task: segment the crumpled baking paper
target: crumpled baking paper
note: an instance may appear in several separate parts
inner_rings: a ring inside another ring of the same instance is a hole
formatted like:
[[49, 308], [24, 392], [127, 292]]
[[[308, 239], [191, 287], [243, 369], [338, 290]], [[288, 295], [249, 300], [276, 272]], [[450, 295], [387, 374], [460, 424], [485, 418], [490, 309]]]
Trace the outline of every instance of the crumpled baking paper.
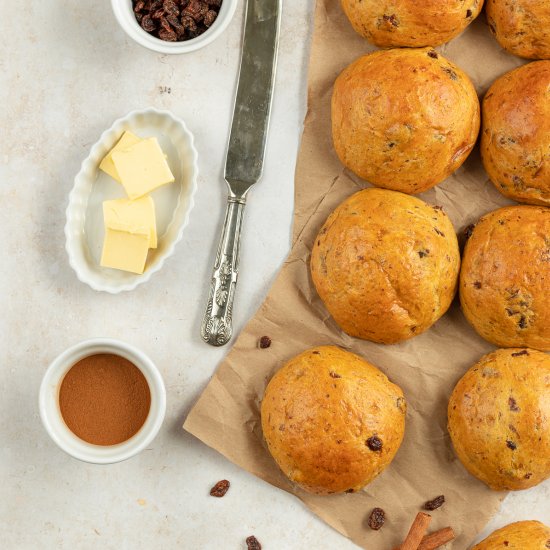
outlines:
[[[430, 531], [451, 525], [458, 536], [447, 548], [464, 550], [497, 510], [505, 493], [495, 492], [467, 473], [453, 452], [446, 426], [446, 406], [454, 385], [469, 367], [493, 347], [479, 337], [466, 321], [456, 299], [447, 314], [427, 332], [403, 343], [387, 346], [351, 338], [339, 330], [316, 294], [311, 281], [308, 267], [311, 247], [318, 231], [331, 211], [344, 199], [367, 185], [340, 164], [332, 148], [330, 125], [330, 100], [334, 79], [349, 63], [374, 48], [353, 31], [342, 11], [338, 0], [317, 0], [308, 87], [308, 108], [296, 173], [294, 235], [294, 244], [289, 256], [262, 306], [240, 335], [185, 421], [184, 428], [233, 462], [264, 480], [297, 496], [319, 517], [362, 548], [390, 550], [403, 540], [414, 517], [426, 501], [444, 493], [446, 502], [442, 508], [434, 512]], [[271, 376], [290, 358], [308, 348], [325, 344], [334, 344], [361, 355], [381, 369], [404, 390], [408, 404], [405, 439], [394, 461], [380, 476], [359, 493], [327, 496], [310, 495], [291, 484], [280, 471], [266, 449], [262, 436], [259, 409], [264, 390]], [[431, 204], [442, 205], [453, 222], [458, 233], [485, 213], [510, 203], [496, 191], [483, 170], [477, 146], [467, 162], [441, 185], [418, 196]], [[495, 79], [525, 62], [504, 52], [492, 37], [483, 14], [459, 37], [437, 50], [467, 72], [481, 97]], [[379, 531], [370, 530], [366, 521], [373, 507], [382, 507], [387, 513], [386, 525]], [[265, 334], [273, 340], [270, 348], [259, 350], [258, 339]]]

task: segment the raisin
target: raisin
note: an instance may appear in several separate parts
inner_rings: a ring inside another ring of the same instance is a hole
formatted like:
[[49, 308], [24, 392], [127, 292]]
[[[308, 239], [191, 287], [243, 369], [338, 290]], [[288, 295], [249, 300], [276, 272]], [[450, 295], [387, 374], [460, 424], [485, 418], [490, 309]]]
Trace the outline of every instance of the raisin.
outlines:
[[227, 492], [230, 486], [230, 482], [227, 480], [223, 480], [219, 481], [212, 487], [210, 491], [210, 495], [216, 497], [220, 498], [224, 496]]
[[466, 17], [468, 18], [472, 17], [473, 13], [471, 9], [468, 9], [466, 12]]
[[429, 250], [427, 249], [423, 250], [418, 251], [419, 257], [422, 258], [429, 255]]
[[390, 23], [392, 26], [397, 27], [399, 26], [399, 22], [396, 15], [394, 14], [393, 14], [389, 16], [387, 15], [383, 15], [383, 20], [386, 22]]
[[259, 345], [260, 349], [266, 349], [270, 347], [272, 342], [270, 337], [266, 336], [262, 336], [259, 341]]
[[482, 283], [479, 281], [475, 281], [473, 284], [473, 286], [477, 289], [481, 289], [482, 287]]
[[152, 19], [150, 15], [145, 15], [141, 21], [141, 25], [144, 30], [148, 32], [152, 32], [156, 29], [156, 25]]
[[506, 443], [507, 447], [512, 450], [516, 450], [517, 449], [517, 445], [513, 442], [509, 440], [507, 440]]
[[518, 327], [521, 329], [523, 329], [527, 328], [527, 323], [525, 315], [521, 315], [520, 319], [518, 323]]
[[204, 0], [207, 5], [217, 7], [219, 8], [221, 6], [222, 0]]
[[526, 473], [524, 476], [525, 479], [530, 479], [532, 477], [532, 473]]
[[520, 411], [520, 409], [517, 405], [517, 404], [516, 400], [512, 397], [509, 397], [508, 403], [509, 405], [509, 409], [514, 412], [516, 412]]
[[159, 32], [159, 38], [165, 41], [169, 41], [172, 42], [177, 41], [177, 36], [174, 30], [170, 29], [162, 28]]
[[145, 6], [145, 2], [142, 0], [140, 0], [136, 2], [134, 6], [134, 12], [139, 12], [143, 10]]
[[430, 57], [436, 59], [438, 59], [438, 55], [436, 51], [435, 50], [431, 50], [426, 54]]
[[434, 228], [434, 231], [439, 235], [443, 237], [445, 237], [445, 234], [437, 228]]
[[431, 511], [435, 510], [439, 508], [445, 503], [445, 499], [444, 495], [439, 495], [441, 496], [438, 496], [432, 500], [428, 501], [424, 504], [424, 509]]
[[250, 550], [261, 550], [262, 548], [261, 544], [260, 543], [256, 538], [255, 536], [250, 536], [246, 538], [247, 549]]
[[472, 236], [474, 228], [475, 228], [475, 224], [470, 224], [464, 229], [463, 233], [466, 239], [468, 239]]
[[458, 76], [456, 72], [452, 69], [448, 67], [442, 67], [443, 71], [452, 79], [450, 80], [458, 80]]
[[164, 0], [163, 6], [164, 10], [167, 15], [174, 15], [178, 16], [180, 13], [180, 11], [176, 4], [173, 0]]
[[164, 11], [161, 7], [161, 9], [157, 10], [151, 14], [152, 19], [161, 19], [164, 15]]
[[331, 370], [329, 374], [332, 378], [336, 379], [341, 377], [342, 376], [332, 371]]
[[529, 352], [527, 350], [523, 350], [521, 351], [512, 353], [511, 355], [512, 357], [516, 357], [525, 355], [529, 355]]
[[347, 489], [345, 492], [345, 493], [350, 494], [355, 492], [353, 488], [349, 488], [351, 489]]
[[383, 509], [376, 507], [372, 511], [368, 519], [368, 524], [370, 528], [374, 530], [378, 530], [384, 525], [385, 521], [385, 513]]
[[375, 435], [366, 440], [366, 444], [370, 450], [374, 452], [378, 452], [382, 450], [383, 444], [382, 440], [377, 436]]
[[212, 10], [208, 10], [205, 15], [204, 18], [204, 24], [206, 27], [210, 27], [215, 21], [218, 15], [216, 11]]
[[208, 5], [204, 3], [200, 0], [190, 0], [189, 4], [182, 10], [182, 14], [190, 17], [197, 23], [202, 21], [208, 10]]

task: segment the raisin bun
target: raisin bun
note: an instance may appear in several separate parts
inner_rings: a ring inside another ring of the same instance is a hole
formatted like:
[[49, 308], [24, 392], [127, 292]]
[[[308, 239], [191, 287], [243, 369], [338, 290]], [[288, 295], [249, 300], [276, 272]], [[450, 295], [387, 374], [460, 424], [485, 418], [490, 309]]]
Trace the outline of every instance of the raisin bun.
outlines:
[[483, 0], [341, 0], [342, 6], [355, 31], [379, 47], [391, 47], [400, 46], [413, 47], [436, 46], [447, 42], [462, 32], [479, 14], [483, 5]]
[[474, 146], [479, 131], [480, 111], [477, 94], [468, 76], [460, 69], [431, 48], [418, 49], [396, 49], [375, 52], [360, 58], [345, 69], [336, 80], [332, 97], [332, 133], [335, 150], [342, 163], [360, 177], [377, 186], [412, 194], [424, 191], [441, 182], [463, 164]]
[[486, 10], [489, 26], [501, 46], [511, 53], [521, 57], [533, 59], [550, 59], [550, 2], [546, 0], [487, 0]]
[[459, 250], [455, 231], [447, 215], [438, 207], [433, 207], [414, 197], [392, 191], [377, 189], [366, 189], [351, 196], [331, 214], [318, 234], [313, 247], [310, 264], [312, 279], [320, 297], [338, 325], [351, 336], [386, 344], [396, 343], [424, 332], [447, 311], [455, 294], [460, 263]]
[[488, 91], [483, 101], [483, 126], [481, 144], [482, 159], [486, 170], [497, 189], [506, 196], [516, 201], [550, 206], [550, 61], [541, 61], [525, 65], [506, 74], [495, 82]]
[[550, 528], [538, 521], [522, 521], [513, 523], [495, 531], [488, 537], [473, 547], [472, 550], [548, 550], [550, 547]]
[[484, 216], [474, 228], [465, 246], [460, 277], [460, 299], [463, 311], [469, 322], [482, 337], [500, 347], [524, 346], [542, 350], [550, 350], [550, 209], [536, 206], [511, 206], [496, 210]]
[[525, 348], [499, 349], [485, 356], [465, 374], [455, 387], [448, 405], [448, 429], [457, 455], [467, 470], [494, 490], [518, 490], [530, 488], [550, 477], [550, 356], [542, 352]]
[[292, 359], [279, 370], [268, 384], [261, 406], [261, 419], [263, 432], [269, 451], [286, 476], [309, 493], [323, 494], [358, 491], [376, 477], [390, 464], [401, 444], [404, 434], [406, 406], [402, 391], [374, 366], [356, 355], [333, 346], [324, 346], [308, 350]]

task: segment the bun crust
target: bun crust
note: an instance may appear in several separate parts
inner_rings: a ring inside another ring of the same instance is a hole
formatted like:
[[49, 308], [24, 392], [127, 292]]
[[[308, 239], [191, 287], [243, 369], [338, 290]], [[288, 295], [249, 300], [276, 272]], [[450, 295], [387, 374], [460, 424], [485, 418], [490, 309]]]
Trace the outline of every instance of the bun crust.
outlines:
[[332, 133], [335, 150], [342, 163], [360, 177], [379, 187], [415, 194], [431, 188], [453, 173], [465, 161], [475, 144], [479, 132], [480, 112], [478, 97], [471, 81], [463, 71], [430, 48], [418, 49], [397, 49], [375, 52], [360, 58], [345, 69], [336, 79], [332, 97]]
[[488, 537], [473, 547], [472, 550], [513, 550], [547, 550], [550, 546], [550, 528], [538, 521], [522, 521], [513, 523], [495, 531]]
[[536, 206], [512, 206], [499, 209], [486, 215], [478, 222], [465, 246], [460, 277], [460, 300], [464, 314], [469, 322], [482, 337], [499, 347], [529, 347], [541, 350], [550, 350], [550, 209]]
[[274, 376], [267, 386], [261, 408], [262, 429], [269, 451], [285, 475], [308, 492], [322, 494], [358, 491], [382, 472], [394, 458], [404, 436], [406, 406], [402, 391], [374, 366], [358, 356], [334, 346], [323, 346], [306, 351], [286, 363]]
[[519, 202], [550, 206], [550, 95], [550, 61], [540, 61], [525, 65], [506, 74], [497, 80], [488, 91], [483, 101], [483, 126], [481, 144], [481, 153], [484, 166], [496, 188], [506, 196]]
[[336, 322], [346, 333], [359, 338], [389, 344], [408, 339], [425, 331], [447, 311], [455, 294], [460, 263], [460, 255], [455, 231], [448, 217], [440, 208], [431, 206], [417, 198], [391, 191], [379, 189], [366, 189], [351, 196], [331, 214], [318, 234], [313, 247], [310, 266], [312, 279], [319, 295]]
[[378, 47], [413, 47], [436, 46], [447, 42], [462, 32], [479, 14], [483, 5], [483, 0], [424, 0], [420, 2], [416, 0], [341, 0], [343, 9], [355, 30]]
[[518, 490], [530, 488], [540, 483], [550, 476], [550, 356], [540, 351], [522, 348], [499, 349], [485, 356], [465, 374], [455, 387], [448, 405], [448, 429], [457, 455], [467, 470], [494, 490]]
[[515, 0], [511, 2], [507, 0], [487, 0], [486, 10], [489, 27], [501, 46], [509, 52], [518, 56], [531, 59], [550, 59], [550, 3], [546, 0]]

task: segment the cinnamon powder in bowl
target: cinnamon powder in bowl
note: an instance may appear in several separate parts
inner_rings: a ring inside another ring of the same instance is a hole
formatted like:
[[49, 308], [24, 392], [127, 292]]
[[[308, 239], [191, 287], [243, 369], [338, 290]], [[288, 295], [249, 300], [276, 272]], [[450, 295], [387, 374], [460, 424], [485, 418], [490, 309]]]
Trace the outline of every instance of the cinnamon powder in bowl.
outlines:
[[143, 374], [133, 363], [122, 357], [112, 354], [97, 354], [82, 359], [67, 372], [61, 384], [59, 394], [59, 405], [62, 417], [70, 430], [82, 440], [95, 445], [115, 445], [128, 440], [138, 432], [146, 421], [150, 409], [151, 399], [149, 387]]
[[100, 464], [114, 463], [130, 458], [151, 445], [163, 422], [166, 406], [166, 396], [165, 387], [160, 373], [154, 364], [143, 352], [128, 344], [112, 339], [103, 338], [84, 341], [68, 349], [54, 360], [45, 373], [40, 390], [39, 403], [41, 419], [47, 432], [58, 446], [75, 458], [88, 462]]

